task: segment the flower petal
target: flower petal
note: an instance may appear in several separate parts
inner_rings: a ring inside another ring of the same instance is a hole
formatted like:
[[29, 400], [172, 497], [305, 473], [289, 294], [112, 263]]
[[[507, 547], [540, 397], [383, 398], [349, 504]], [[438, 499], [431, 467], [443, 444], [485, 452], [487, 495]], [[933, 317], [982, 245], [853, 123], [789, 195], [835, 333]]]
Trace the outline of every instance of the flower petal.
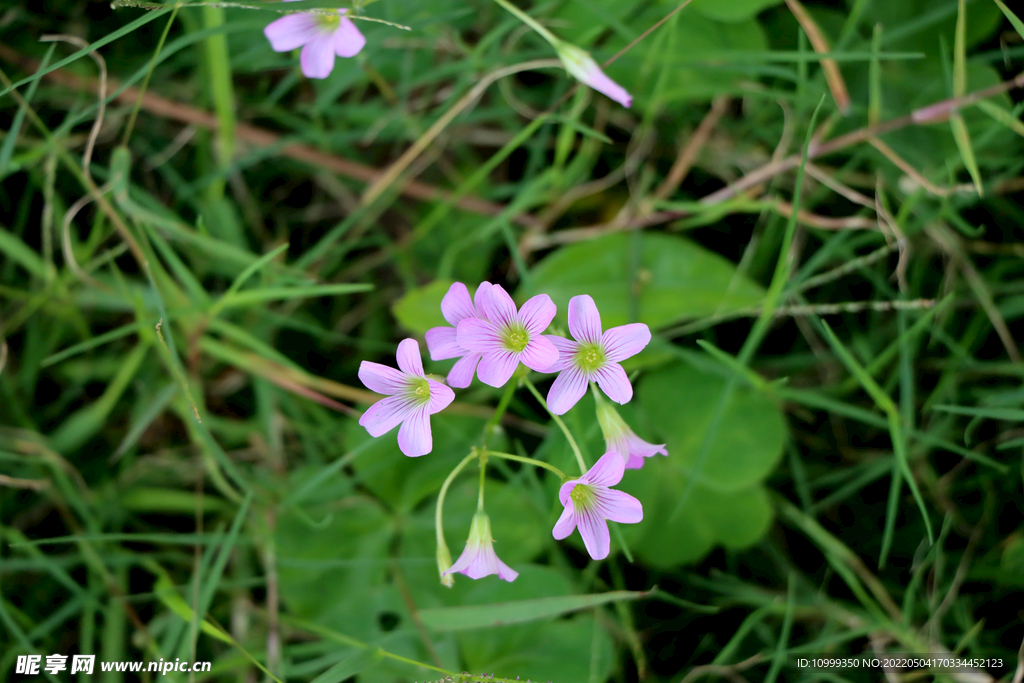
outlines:
[[544, 372], [560, 372], [571, 364], [573, 358], [579, 349], [579, 345], [576, 341], [553, 335], [543, 335], [543, 337], [551, 342], [559, 352], [559, 357], [557, 361]]
[[459, 322], [464, 319], [477, 317], [476, 312], [466, 286], [460, 282], [454, 282], [443, 298], [441, 304], [442, 315], [452, 326], [457, 327]]
[[432, 415], [439, 412], [450, 405], [453, 401], [455, 396], [451, 388], [442, 383], [431, 379], [427, 379], [430, 393], [430, 398], [427, 407], [427, 413]]
[[301, 52], [300, 57], [301, 70], [306, 77], [322, 79], [330, 75], [333, 69], [335, 58], [333, 42], [333, 32], [326, 32], [320, 31], [306, 43]]
[[451, 369], [447, 377], [448, 385], [455, 388], [467, 388], [471, 383], [479, 361], [482, 354], [472, 352], [457, 361]]
[[512, 569], [499, 559], [497, 561], [498, 566], [497, 573], [500, 579], [510, 582], [514, 581], [518, 576], [518, 572]]
[[409, 457], [417, 457], [429, 453], [432, 449], [432, 438], [427, 405], [421, 405], [412, 410], [403, 422], [398, 434], [398, 442], [400, 450]]
[[618, 484], [622, 479], [624, 472], [624, 459], [618, 452], [608, 452], [601, 457], [579, 481], [594, 486], [609, 487]]
[[363, 48], [366, 42], [365, 38], [351, 20], [342, 16], [338, 27], [334, 33], [334, 50], [337, 55], [344, 58], [351, 58], [358, 54]]
[[519, 364], [519, 354], [507, 351], [484, 353], [477, 369], [477, 377], [484, 383], [496, 388], [504, 386], [512, 376]]
[[540, 294], [531, 298], [523, 305], [518, 314], [520, 321], [532, 337], [541, 334], [549, 325], [558, 309], [547, 294]]
[[546, 372], [548, 368], [557, 362], [559, 358], [559, 353], [556, 347], [544, 336], [536, 336], [531, 339], [523, 350], [520, 355], [520, 361], [528, 367], [539, 372]]
[[560, 486], [558, 495], [560, 503], [564, 506], [569, 504], [570, 499], [570, 495], [575, 486], [579, 483], [579, 479], [572, 479], [565, 482]]
[[585, 374], [573, 365], [563, 370], [556, 378], [549, 390], [547, 397], [548, 408], [554, 415], [562, 415], [574, 406], [586, 392], [588, 380]]
[[554, 539], [561, 540], [569, 536], [577, 525], [577, 521], [573, 503], [568, 500], [562, 513], [553, 528], [552, 533]]
[[587, 52], [571, 44], [563, 43], [558, 48], [559, 54], [566, 68], [572, 75], [585, 84], [618, 102], [628, 109], [631, 105], [632, 98], [627, 91], [607, 76]]
[[396, 356], [398, 365], [401, 370], [411, 375], [422, 378], [425, 377], [418, 342], [414, 339], [408, 338], [399, 343]]
[[293, 13], [280, 18], [267, 25], [264, 29], [264, 34], [270, 43], [273, 50], [279, 52], [285, 52], [293, 50], [307, 43], [319, 34], [319, 29], [315, 17], [308, 13]]
[[483, 281], [478, 286], [474, 296], [474, 304], [477, 317], [485, 317], [482, 304], [483, 300], [489, 295], [489, 290], [493, 285], [487, 281]]
[[359, 424], [365, 428], [371, 436], [378, 437], [388, 432], [411, 415], [419, 408], [412, 400], [405, 396], [390, 396], [372, 405], [359, 419]]
[[611, 489], [595, 489], [594, 493], [595, 501], [595, 511], [608, 520], [621, 523], [639, 523], [643, 517], [642, 505], [638, 499], [627, 493]]
[[493, 324], [478, 318], [469, 318], [461, 321], [458, 326], [457, 337], [458, 344], [466, 350], [484, 353], [493, 353], [506, 351], [501, 338]]
[[370, 361], [362, 361], [357, 375], [364, 385], [372, 391], [390, 396], [403, 392], [409, 387], [410, 379], [406, 374], [396, 369]]
[[425, 338], [431, 359], [437, 361], [463, 356], [467, 352], [457, 343], [457, 331], [455, 327], [439, 326], [428, 330], [425, 334]]
[[610, 537], [607, 522], [596, 511], [580, 511], [577, 517], [577, 525], [587, 551], [594, 560], [600, 560], [606, 558], [610, 551]]
[[622, 366], [617, 363], [608, 363], [594, 373], [594, 378], [604, 393], [612, 400], [620, 404], [625, 404], [631, 400], [633, 393], [632, 387]]
[[593, 299], [588, 295], [577, 295], [570, 300], [568, 310], [568, 321], [570, 333], [580, 343], [599, 344], [602, 340], [602, 326], [599, 312]]
[[514, 301], [500, 285], [492, 285], [485, 294], [482, 301], [482, 312], [490, 322], [499, 327], [507, 327], [518, 321], [518, 313]]
[[643, 349], [651, 340], [650, 328], [644, 323], [633, 323], [612, 328], [604, 332], [601, 342], [607, 359], [612, 362], [619, 362], [634, 355]]

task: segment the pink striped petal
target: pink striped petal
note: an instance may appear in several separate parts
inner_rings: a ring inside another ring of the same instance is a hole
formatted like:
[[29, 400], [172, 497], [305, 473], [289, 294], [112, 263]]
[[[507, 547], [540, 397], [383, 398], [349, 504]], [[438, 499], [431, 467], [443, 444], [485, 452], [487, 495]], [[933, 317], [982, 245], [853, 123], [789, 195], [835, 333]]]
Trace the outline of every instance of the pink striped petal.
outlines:
[[602, 329], [600, 315], [595, 303], [590, 295], [580, 295], [572, 298], [569, 303], [568, 312], [568, 321], [570, 333], [580, 343], [599, 344], [602, 340]]
[[545, 339], [549, 340], [559, 352], [559, 357], [557, 361], [544, 372], [559, 372], [570, 366], [573, 358], [579, 349], [579, 344], [575, 341], [562, 337], [551, 335], [543, 335]]
[[409, 457], [417, 457], [429, 453], [432, 449], [432, 438], [427, 406], [421, 405], [412, 410], [404, 420], [398, 434], [398, 442], [400, 450]]
[[478, 287], [474, 295], [474, 304], [477, 317], [485, 317], [482, 302], [489, 294], [489, 290], [493, 285], [486, 281], [482, 281]]
[[449, 372], [447, 379], [448, 384], [452, 387], [459, 388], [466, 388], [470, 386], [478, 364], [482, 354], [473, 352], [468, 354], [457, 361]]
[[540, 294], [531, 298], [523, 305], [518, 314], [520, 321], [532, 337], [541, 334], [548, 326], [558, 309], [547, 294]]
[[571, 505], [570, 495], [573, 489], [580, 481], [580, 479], [572, 479], [565, 482], [560, 486], [558, 495], [560, 503], [564, 506]]
[[610, 537], [607, 522], [595, 511], [581, 511], [576, 516], [577, 526], [585, 546], [592, 559], [599, 560], [606, 558], [610, 552]]
[[562, 513], [553, 528], [552, 533], [553, 537], [557, 540], [561, 540], [569, 536], [577, 526], [577, 521], [572, 502], [568, 500]]
[[429, 386], [430, 396], [427, 406], [427, 414], [434, 414], [439, 412], [450, 405], [453, 401], [455, 396], [451, 388], [442, 383], [431, 379], [427, 380]]
[[531, 339], [521, 353], [519, 358], [522, 363], [528, 367], [539, 372], [546, 372], [548, 368], [558, 361], [559, 357], [559, 352], [552, 342], [543, 336], [536, 336]]
[[631, 400], [633, 393], [632, 387], [622, 366], [617, 363], [607, 363], [594, 373], [594, 377], [602, 391], [612, 400], [620, 404], [625, 404]]
[[458, 344], [466, 350], [484, 353], [497, 353], [506, 351], [501, 338], [494, 326], [489, 322], [476, 318], [470, 318], [459, 322], [457, 337]]
[[[342, 17], [338, 27], [334, 32], [334, 50], [337, 55], [344, 58], [351, 58], [358, 54], [363, 48], [366, 42], [365, 38], [350, 19]], [[339, 10], [343, 14], [345, 10]]]
[[307, 13], [293, 13], [280, 18], [267, 25], [264, 29], [264, 33], [274, 51], [281, 52], [288, 52], [304, 45], [321, 32], [314, 16]]
[[482, 311], [488, 320], [496, 326], [501, 327], [509, 327], [518, 321], [518, 313], [514, 301], [500, 285], [492, 285], [485, 294], [482, 303]]
[[335, 60], [333, 32], [321, 31], [304, 45], [300, 55], [301, 70], [306, 77], [311, 78], [323, 79], [330, 75], [333, 69]]
[[415, 402], [405, 396], [390, 396], [372, 405], [359, 419], [359, 424], [364, 427], [371, 436], [378, 437], [386, 433], [411, 416], [418, 408]]
[[594, 486], [609, 487], [618, 484], [622, 479], [624, 472], [624, 461], [622, 456], [615, 452], [608, 452], [601, 457], [579, 481]]
[[596, 502], [596, 510], [603, 518], [620, 523], [639, 523], [643, 517], [642, 505], [638, 499], [622, 491], [601, 488], [603, 489], [595, 489], [594, 494]]
[[397, 354], [397, 362], [401, 370], [411, 375], [422, 378], [425, 377], [418, 342], [414, 339], [408, 338], [399, 343]]
[[507, 351], [485, 353], [482, 357], [477, 369], [477, 376], [481, 382], [496, 388], [504, 386], [512, 376], [519, 364], [519, 354]]
[[456, 282], [451, 285], [441, 302], [441, 310], [445, 319], [455, 328], [463, 319], [476, 317], [476, 312], [466, 286], [462, 283]]
[[650, 328], [644, 323], [633, 323], [609, 329], [605, 331], [601, 340], [607, 360], [614, 362], [619, 362], [636, 354], [644, 348], [651, 340]]
[[457, 330], [453, 327], [440, 326], [432, 328], [425, 333], [425, 339], [431, 359], [436, 361], [459, 357], [465, 354], [465, 350], [457, 343]]
[[405, 391], [409, 386], [409, 377], [398, 370], [384, 365], [368, 361], [362, 361], [358, 373], [359, 378], [366, 387], [377, 393], [391, 396]]
[[556, 415], [563, 415], [579, 401], [586, 392], [588, 381], [587, 377], [576, 366], [569, 366], [558, 375], [550, 388], [546, 400], [550, 411]]

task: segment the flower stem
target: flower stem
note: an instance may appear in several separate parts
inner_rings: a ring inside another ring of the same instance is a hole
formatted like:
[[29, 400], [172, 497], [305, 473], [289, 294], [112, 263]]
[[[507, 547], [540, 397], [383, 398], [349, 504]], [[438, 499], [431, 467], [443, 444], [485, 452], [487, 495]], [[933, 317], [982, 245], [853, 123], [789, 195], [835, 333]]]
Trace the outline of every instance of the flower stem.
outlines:
[[483, 513], [484, 507], [484, 494], [486, 467], [487, 458], [489, 453], [486, 449], [481, 449], [479, 453], [479, 476], [478, 511]]
[[452, 482], [465, 466], [473, 459], [478, 457], [478, 451], [474, 448], [451, 472], [443, 483], [439, 493], [435, 516], [435, 522], [436, 540], [438, 548], [443, 548], [447, 554], [447, 546], [444, 538], [442, 521], [444, 501], [448, 490]]
[[568, 478], [561, 470], [554, 466], [542, 461], [524, 456], [500, 452], [488, 451], [488, 455], [516, 461], [548, 469], [558, 476], [563, 482]]
[[581, 469], [581, 473], [585, 474], [589, 469], [575, 440], [571, 433], [560, 417], [550, 411], [545, 400], [529, 379], [524, 377], [523, 381], [529, 390], [551, 416], [562, 431], [566, 437]]
[[485, 426], [484, 432], [483, 445], [486, 448], [495, 429], [506, 411], [514, 393], [517, 385], [513, 380], [507, 383], [505, 392], [499, 402], [493, 415]]
[[500, 5], [518, 18], [534, 30], [557, 49], [560, 42], [554, 35], [541, 25], [537, 21], [521, 10], [513, 5], [507, 0], [494, 0]]

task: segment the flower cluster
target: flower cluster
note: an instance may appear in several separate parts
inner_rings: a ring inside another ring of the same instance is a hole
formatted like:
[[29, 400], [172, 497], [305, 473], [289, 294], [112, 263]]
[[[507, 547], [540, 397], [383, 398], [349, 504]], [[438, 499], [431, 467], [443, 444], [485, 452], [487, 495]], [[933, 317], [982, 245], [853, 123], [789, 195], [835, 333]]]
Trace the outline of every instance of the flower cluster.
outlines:
[[[553, 537], [561, 541], [577, 529], [592, 559], [603, 559], [611, 552], [607, 520], [633, 524], [643, 519], [642, 504], [633, 496], [610, 488], [620, 482], [626, 469], [638, 469], [654, 454], [668, 455], [663, 444], [651, 444], [639, 438], [594, 386], [615, 403], [626, 404], [634, 391], [620, 362], [640, 352], [652, 338], [647, 324], [635, 323], [604, 330], [596, 304], [588, 294], [572, 297], [568, 309], [570, 339], [545, 333], [557, 311], [548, 294], [538, 294], [519, 307], [500, 285], [482, 282], [472, 297], [464, 283], [453, 283], [441, 302], [441, 312], [449, 325], [430, 329], [424, 334], [432, 361], [457, 359], [444, 382], [424, 374], [418, 342], [407, 338], [399, 344], [396, 369], [363, 360], [359, 372], [360, 380], [373, 391], [387, 395], [364, 412], [359, 422], [375, 438], [399, 425], [398, 446], [405, 455], [415, 457], [431, 452], [432, 444], [429, 416], [446, 408], [455, 399], [451, 387], [467, 388], [475, 377], [491, 387], [505, 387], [521, 365], [539, 373], [557, 373], [543, 403], [570, 442], [582, 471], [578, 478], [568, 477], [552, 466], [529, 458], [490, 451], [485, 447], [474, 450], [452, 474], [453, 478], [470, 459], [479, 458], [483, 468], [488, 454], [543, 466], [563, 478], [558, 497], [564, 510], [553, 528]], [[511, 582], [518, 574], [499, 560], [493, 549], [489, 518], [483, 510], [483, 489], [465, 551], [453, 565], [439, 527], [438, 532], [438, 562], [444, 584], [450, 585], [452, 573], [462, 573], [473, 579], [492, 574]], [[598, 420], [605, 438], [607, 452], [588, 469], [579, 448], [558, 416], [573, 408], [590, 386], [594, 389]], [[522, 381], [540, 399], [530, 380], [522, 376]], [[442, 506], [446, 483], [438, 502]]]
[[[308, 78], [323, 79], [328, 77], [333, 70], [336, 56], [350, 58], [358, 54], [366, 44], [366, 39], [347, 15], [347, 8], [334, 11], [291, 12], [265, 26], [264, 33], [274, 51], [289, 52], [301, 47], [300, 66], [303, 74]], [[498, 1], [536, 30], [552, 44], [568, 73], [586, 85], [604, 94], [627, 108], [631, 106], [633, 96], [607, 76], [587, 52], [576, 46], [556, 38], [518, 9]]]

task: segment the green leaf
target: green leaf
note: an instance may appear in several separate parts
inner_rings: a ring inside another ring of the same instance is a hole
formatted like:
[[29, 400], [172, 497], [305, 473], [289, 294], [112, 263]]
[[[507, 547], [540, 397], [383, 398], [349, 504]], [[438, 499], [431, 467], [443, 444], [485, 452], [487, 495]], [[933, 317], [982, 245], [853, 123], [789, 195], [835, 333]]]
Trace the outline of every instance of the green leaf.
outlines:
[[[781, 4], [784, 0], [693, 0], [689, 7], [694, 11], [710, 19], [729, 22], [741, 21], [754, 18], [760, 12], [769, 7]], [[665, 6], [669, 3], [661, 3]]]
[[640, 243], [635, 273], [631, 267], [633, 259], [630, 241], [635, 236], [617, 233], [597, 239], [564, 247], [545, 258], [534, 269], [532, 289], [518, 292], [520, 300], [539, 293], [548, 293], [558, 307], [563, 321], [570, 297], [581, 294], [591, 294], [599, 308], [605, 329], [632, 322], [633, 292], [638, 291], [635, 304], [637, 315], [636, 320], [658, 328], [685, 318], [694, 318], [756, 305], [762, 300], [764, 289], [736, 271], [734, 264], [720, 256], [684, 238], [661, 234], [644, 234], [637, 237]]
[[1009, 9], [1001, 0], [994, 0], [995, 3], [1010, 22], [1019, 35], [1024, 39], [1024, 22], [1012, 12]]
[[779, 409], [763, 394], [745, 387], [736, 387], [725, 406], [720, 428], [700, 472], [693, 471], [704, 434], [711, 421], [713, 411], [726, 382], [720, 376], [685, 365], [679, 365], [646, 376], [638, 389], [639, 399], [651, 422], [666, 443], [671, 462], [684, 475], [696, 478], [696, 483], [724, 492], [745, 489], [763, 480], [779, 462], [786, 439], [786, 423]]
[[392, 305], [392, 312], [397, 320], [408, 330], [415, 334], [422, 334], [434, 327], [449, 325], [441, 313], [441, 302], [453, 281], [442, 279], [438, 279], [428, 284], [408, 291]]
[[420, 610], [420, 616], [425, 626], [437, 632], [459, 631], [526, 622], [558, 616], [622, 600], [635, 600], [648, 596], [647, 592], [627, 591], [613, 591], [599, 594], [546, 597], [510, 602], [480, 605], [469, 605], [426, 609]]
[[350, 653], [314, 679], [311, 683], [338, 683], [359, 673], [381, 660], [382, 654], [380, 650], [375, 648], [357, 649]]

